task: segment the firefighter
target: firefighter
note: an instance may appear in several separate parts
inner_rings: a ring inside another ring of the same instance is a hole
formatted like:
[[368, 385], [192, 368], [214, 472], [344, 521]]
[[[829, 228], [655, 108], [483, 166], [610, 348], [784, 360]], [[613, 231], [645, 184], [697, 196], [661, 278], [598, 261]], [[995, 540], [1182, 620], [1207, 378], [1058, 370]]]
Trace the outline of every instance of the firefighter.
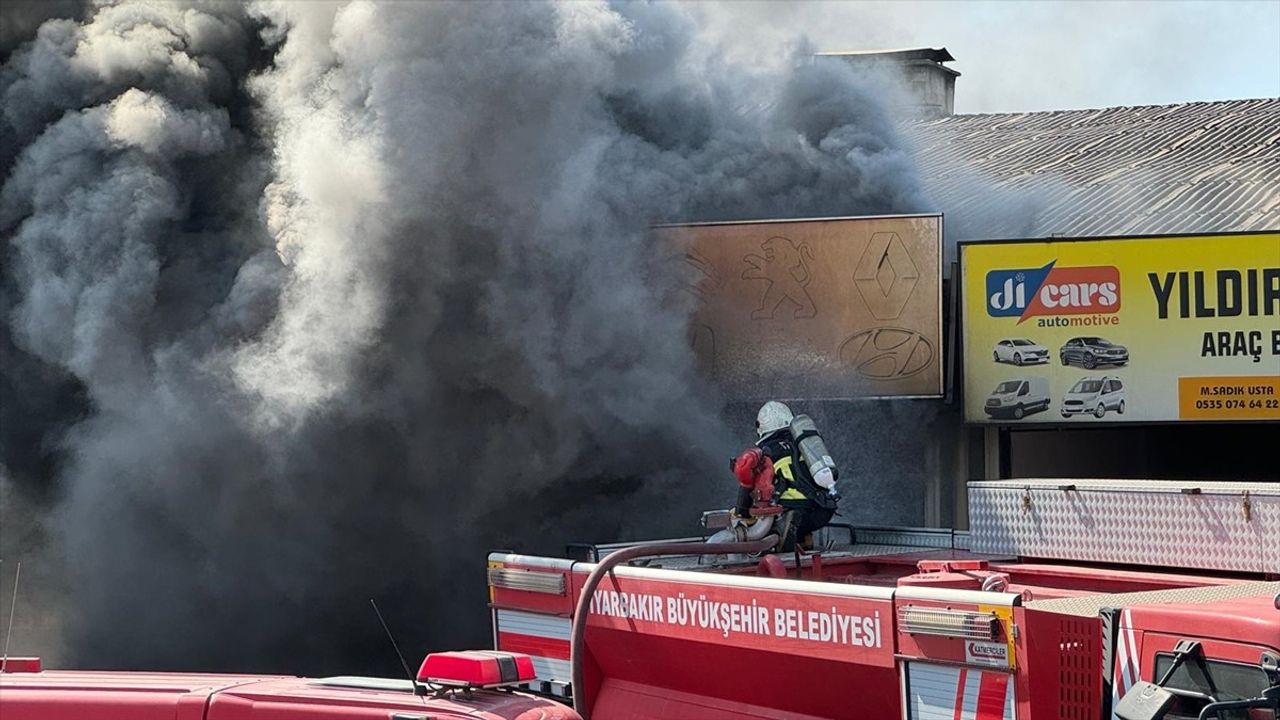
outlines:
[[[822, 482], [816, 481], [810, 467], [816, 460], [810, 460], [798, 445], [808, 437], [817, 438], [816, 429], [797, 435], [793, 426], [794, 415], [788, 406], [778, 401], [769, 401], [762, 406], [757, 414], [756, 429], [759, 437], [756, 445], [772, 463], [774, 472], [775, 498], [785, 510], [777, 523], [780, 537], [779, 551], [790, 551], [799, 543], [801, 547], [812, 548], [812, 534], [829, 523], [836, 511], [839, 497], [836, 493], [834, 469], [823, 445], [821, 450], [827, 465], [820, 470]], [[801, 416], [811, 429], [812, 425], [807, 417]]]

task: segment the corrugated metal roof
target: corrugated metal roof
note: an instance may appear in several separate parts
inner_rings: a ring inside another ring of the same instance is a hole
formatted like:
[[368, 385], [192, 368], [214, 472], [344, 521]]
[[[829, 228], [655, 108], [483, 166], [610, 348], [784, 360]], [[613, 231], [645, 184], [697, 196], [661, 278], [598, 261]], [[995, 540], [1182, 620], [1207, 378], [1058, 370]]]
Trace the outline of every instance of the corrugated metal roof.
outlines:
[[1144, 234], [1280, 229], [1280, 98], [1261, 99], [1045, 112], [959, 115], [916, 122], [908, 127], [929, 193], [957, 239]]

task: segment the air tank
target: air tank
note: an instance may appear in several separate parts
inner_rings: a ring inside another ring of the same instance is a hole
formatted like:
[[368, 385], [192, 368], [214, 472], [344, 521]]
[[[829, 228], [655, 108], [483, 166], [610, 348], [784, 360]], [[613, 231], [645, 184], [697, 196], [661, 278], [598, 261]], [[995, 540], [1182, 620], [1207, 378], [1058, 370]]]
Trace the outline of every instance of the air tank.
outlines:
[[815, 482], [821, 487], [834, 494], [838, 471], [832, 458], [820, 435], [818, 434], [816, 425], [810, 417], [804, 414], [794, 415], [790, 425], [790, 432], [802, 458], [808, 467]]

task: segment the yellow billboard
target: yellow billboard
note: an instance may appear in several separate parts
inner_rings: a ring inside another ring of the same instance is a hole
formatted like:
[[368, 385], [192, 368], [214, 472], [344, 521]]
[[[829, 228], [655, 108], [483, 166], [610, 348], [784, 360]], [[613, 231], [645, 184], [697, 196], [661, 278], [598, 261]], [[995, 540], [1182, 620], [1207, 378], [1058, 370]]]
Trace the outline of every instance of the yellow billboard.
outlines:
[[701, 370], [734, 399], [840, 399], [866, 397], [936, 397], [942, 394], [941, 304], [940, 260], [942, 233], [940, 214], [692, 224], [659, 227], [656, 231], [697, 302], [689, 334]]
[[1001, 424], [1280, 420], [1280, 232], [1215, 235], [972, 243], [961, 245], [963, 347], [965, 416], [968, 422]]

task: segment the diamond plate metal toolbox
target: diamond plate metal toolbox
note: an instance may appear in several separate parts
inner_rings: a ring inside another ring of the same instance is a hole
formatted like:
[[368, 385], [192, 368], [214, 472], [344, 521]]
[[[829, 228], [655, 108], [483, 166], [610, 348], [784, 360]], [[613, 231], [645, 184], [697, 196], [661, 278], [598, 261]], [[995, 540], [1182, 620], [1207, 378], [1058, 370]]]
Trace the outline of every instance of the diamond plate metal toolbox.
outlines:
[[1280, 483], [1179, 482], [1131, 480], [1023, 479], [969, 482], [970, 547], [973, 552], [1037, 558], [1160, 566], [1187, 569], [1280, 573]]

